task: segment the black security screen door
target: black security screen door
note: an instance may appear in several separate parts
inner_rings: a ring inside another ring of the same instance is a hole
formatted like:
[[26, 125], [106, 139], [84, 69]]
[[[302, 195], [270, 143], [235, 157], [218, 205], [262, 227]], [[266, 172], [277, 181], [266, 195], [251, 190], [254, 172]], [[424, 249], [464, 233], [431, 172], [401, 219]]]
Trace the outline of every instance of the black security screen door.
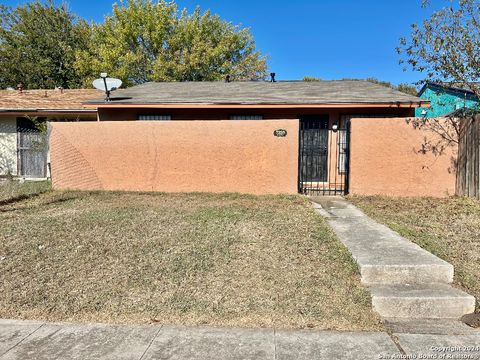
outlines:
[[301, 179], [311, 182], [323, 182], [327, 181], [328, 171], [328, 140], [329, 136], [328, 123], [328, 116], [321, 116], [323, 117], [307, 118], [302, 118], [300, 121], [300, 149]]
[[299, 151], [299, 159], [298, 188], [300, 193], [310, 195], [343, 195], [348, 193], [349, 149], [349, 127], [347, 123], [330, 127], [328, 115], [318, 115], [320, 116], [304, 117], [300, 118]]

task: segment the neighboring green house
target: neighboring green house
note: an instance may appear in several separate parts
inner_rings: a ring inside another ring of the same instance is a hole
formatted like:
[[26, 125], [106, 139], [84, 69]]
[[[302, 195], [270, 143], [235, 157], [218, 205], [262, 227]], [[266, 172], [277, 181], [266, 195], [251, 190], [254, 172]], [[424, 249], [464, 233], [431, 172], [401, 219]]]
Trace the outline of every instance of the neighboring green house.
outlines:
[[436, 117], [446, 116], [457, 110], [466, 108], [471, 109], [478, 109], [480, 105], [480, 101], [471, 90], [460, 87], [429, 82], [427, 82], [418, 93], [418, 97], [428, 100], [431, 102], [430, 108], [417, 108], [415, 115], [418, 117], [427, 117], [431, 118]]

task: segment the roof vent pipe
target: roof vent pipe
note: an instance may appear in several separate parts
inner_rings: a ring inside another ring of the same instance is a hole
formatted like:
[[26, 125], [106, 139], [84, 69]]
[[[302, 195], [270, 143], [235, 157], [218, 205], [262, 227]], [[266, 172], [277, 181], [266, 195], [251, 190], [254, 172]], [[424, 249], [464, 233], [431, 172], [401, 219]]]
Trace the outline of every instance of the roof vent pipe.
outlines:
[[231, 76], [230, 75], [226, 75], [225, 80], [226, 83], [230, 83], [231, 81]]
[[24, 88], [24, 87], [23, 83], [19, 83], [17, 86], [17, 90], [21, 93], [23, 92]]
[[273, 72], [271, 74], [270, 72], [271, 82], [276, 82], [275, 76], [277, 75]]

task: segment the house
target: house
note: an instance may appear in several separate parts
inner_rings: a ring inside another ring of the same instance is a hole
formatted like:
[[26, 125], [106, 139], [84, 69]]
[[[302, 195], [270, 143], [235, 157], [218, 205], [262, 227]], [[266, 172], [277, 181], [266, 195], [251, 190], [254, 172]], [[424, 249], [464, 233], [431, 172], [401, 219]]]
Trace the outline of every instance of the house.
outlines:
[[431, 135], [410, 125], [408, 119], [414, 116], [416, 107], [428, 108], [429, 101], [365, 81], [271, 82], [196, 82], [148, 83], [114, 92], [109, 102], [102, 97], [84, 102], [84, 106], [97, 111], [98, 122], [53, 123], [50, 146], [53, 186], [58, 189], [188, 192], [234, 192], [260, 194], [277, 193], [294, 193], [332, 195], [355, 194], [378, 194], [408, 196], [445, 196], [455, 192], [455, 176], [451, 170], [452, 160], [448, 152], [436, 159], [434, 154], [423, 151], [423, 140]]
[[[351, 117], [374, 118], [389, 118], [413, 116], [417, 107], [428, 106], [428, 102], [410, 95], [366, 81], [316, 81], [312, 82], [296, 81], [250, 81], [232, 82], [228, 80], [224, 82], [168, 82], [158, 83], [152, 82], [116, 91], [110, 101], [106, 102], [103, 98], [86, 101], [84, 106], [98, 110], [98, 121], [248, 121], [291, 120], [300, 121], [300, 167], [298, 191], [304, 193], [343, 194], [348, 186], [347, 167], [347, 123]], [[208, 126], [203, 124], [204, 129]]]
[[40, 122], [51, 121], [95, 121], [97, 117], [96, 109], [86, 109], [82, 104], [83, 102], [101, 95], [98, 90], [84, 89], [66, 90], [68, 89], [25, 90], [20, 86], [18, 90], [0, 90], [0, 176], [10, 175], [9, 176], [29, 178], [45, 178], [47, 173], [46, 160], [47, 156], [45, 138], [35, 127], [32, 120]]
[[298, 185], [301, 192], [318, 191], [335, 194], [345, 192], [347, 179], [345, 175], [347, 146], [346, 129], [348, 120], [353, 117], [404, 117], [413, 116], [417, 107], [428, 106], [428, 102], [410, 95], [366, 81], [318, 81], [310, 82], [300, 81], [182, 82], [147, 83], [129, 88], [116, 91], [110, 101], [106, 102], [103, 98], [86, 101], [84, 106], [98, 110], [98, 121], [186, 121], [239, 120], [252, 121], [288, 119], [300, 120], [301, 135], [300, 140], [305, 146], [302, 150], [302, 161], [300, 174], [302, 185]]
[[414, 114], [418, 117], [425, 117], [430, 118], [441, 117], [450, 115], [456, 111], [463, 109], [477, 109], [480, 105], [480, 100], [475, 96], [474, 92], [469, 89], [459, 85], [458, 86], [452, 85], [442, 84], [431, 82], [427, 82], [418, 93], [418, 97], [430, 101], [431, 106], [427, 109], [422, 108], [418, 108]]

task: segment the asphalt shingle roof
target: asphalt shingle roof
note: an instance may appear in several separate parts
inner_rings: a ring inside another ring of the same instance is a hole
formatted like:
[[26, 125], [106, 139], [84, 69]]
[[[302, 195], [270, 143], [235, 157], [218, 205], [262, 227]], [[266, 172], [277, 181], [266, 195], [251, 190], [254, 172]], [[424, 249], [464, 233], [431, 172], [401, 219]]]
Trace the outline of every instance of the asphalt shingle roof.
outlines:
[[[363, 81], [337, 80], [339, 81], [322, 81], [306, 82], [302, 81], [268, 82], [232, 82], [228, 83], [222, 82], [151, 82], [125, 89], [120, 89], [112, 93], [112, 100], [109, 104], [225, 104], [305, 104], [364, 104], [368, 103], [381, 104], [404, 103], [418, 103], [427, 101], [377, 84]], [[99, 98], [92, 101], [87, 101], [86, 104], [97, 104], [104, 103], [104, 98]]]
[[102, 96], [102, 92], [95, 89], [63, 89], [65, 90], [54, 89], [42, 90], [24, 90], [21, 92], [17, 90], [0, 90], [0, 111], [14, 111], [19, 110], [23, 111], [34, 110], [84, 110], [83, 102]]

